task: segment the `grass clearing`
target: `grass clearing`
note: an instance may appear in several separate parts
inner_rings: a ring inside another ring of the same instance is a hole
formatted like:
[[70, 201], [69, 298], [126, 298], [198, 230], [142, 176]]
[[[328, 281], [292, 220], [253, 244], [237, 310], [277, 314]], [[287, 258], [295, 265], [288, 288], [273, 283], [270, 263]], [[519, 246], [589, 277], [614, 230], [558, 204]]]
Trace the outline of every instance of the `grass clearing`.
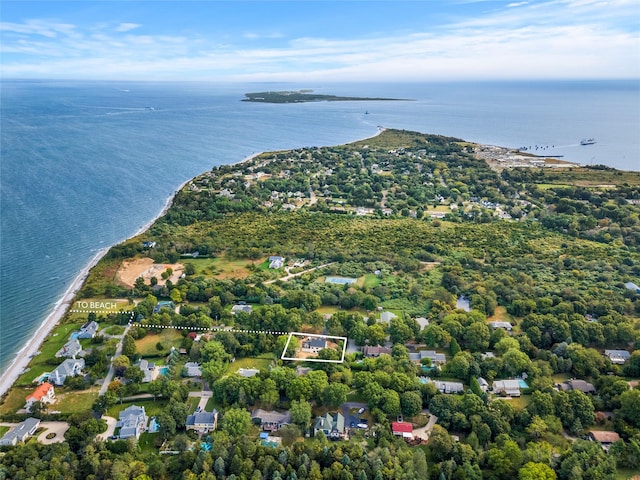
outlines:
[[93, 389], [89, 391], [80, 392], [70, 390], [63, 393], [56, 392], [57, 401], [51, 408], [51, 410], [56, 410], [65, 413], [74, 413], [84, 411], [91, 410], [93, 404], [98, 397], [98, 389]]
[[[158, 333], [149, 333], [135, 342], [137, 354], [138, 353], [143, 356], [156, 356], [168, 354], [172, 346], [178, 347], [183, 338], [180, 331], [175, 329], [167, 328], [162, 330]], [[155, 347], [159, 342], [164, 346], [163, 350], [159, 350]]]
[[5, 426], [0, 426], [0, 437], [4, 436], [4, 434], [5, 434], [9, 431], [11, 427]]
[[374, 288], [378, 286], [381, 282], [380, 276], [379, 275], [371, 274], [366, 274], [364, 277], [363, 286], [366, 288]]
[[119, 413], [128, 407], [133, 405], [143, 407], [145, 408], [145, 412], [148, 417], [159, 415], [165, 407], [169, 400], [160, 399], [154, 400], [156, 401], [143, 399], [141, 400], [135, 400], [127, 402], [119, 403], [108, 408], [107, 415], [115, 418], [119, 418]]
[[258, 357], [249, 357], [238, 359], [234, 362], [230, 364], [228, 368], [226, 373], [229, 374], [235, 373], [241, 368], [249, 369], [254, 368], [260, 370], [267, 370], [271, 362], [275, 357], [275, 355], [270, 353], [260, 354]]
[[24, 407], [26, 398], [35, 388], [35, 383], [32, 388], [14, 387], [10, 389], [0, 406], [0, 415], [11, 414]]

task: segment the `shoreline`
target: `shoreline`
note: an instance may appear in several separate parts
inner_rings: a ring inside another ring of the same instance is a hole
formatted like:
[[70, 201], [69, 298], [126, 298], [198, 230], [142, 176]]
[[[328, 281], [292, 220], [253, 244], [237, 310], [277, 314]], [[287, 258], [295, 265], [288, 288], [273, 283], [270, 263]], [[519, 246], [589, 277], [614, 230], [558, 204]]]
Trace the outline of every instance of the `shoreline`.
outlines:
[[71, 306], [78, 292], [82, 287], [88, 276], [90, 271], [108, 252], [113, 246], [140, 235], [147, 231], [158, 219], [165, 215], [171, 206], [176, 195], [193, 179], [191, 178], [182, 183], [167, 199], [161, 211], [141, 227], [132, 235], [110, 246], [100, 249], [82, 269], [52, 308], [49, 313], [20, 349], [16, 353], [6, 370], [0, 374], [0, 398], [7, 394], [15, 382], [26, 370], [31, 360], [38, 352], [43, 342], [64, 317]]

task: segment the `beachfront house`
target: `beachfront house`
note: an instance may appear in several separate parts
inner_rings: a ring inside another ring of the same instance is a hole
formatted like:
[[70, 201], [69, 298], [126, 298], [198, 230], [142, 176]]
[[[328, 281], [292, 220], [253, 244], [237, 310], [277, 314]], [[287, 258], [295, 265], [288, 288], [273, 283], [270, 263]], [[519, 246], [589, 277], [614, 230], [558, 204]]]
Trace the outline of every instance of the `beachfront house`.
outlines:
[[49, 381], [58, 386], [63, 386], [67, 377], [73, 377], [79, 375], [85, 367], [85, 360], [81, 358], [79, 359], [67, 359], [55, 368], [49, 376]]
[[254, 424], [260, 425], [264, 431], [275, 431], [286, 425], [291, 423], [291, 416], [289, 411], [282, 412], [272, 411], [266, 411], [261, 409], [257, 409], [252, 412], [251, 417]]
[[78, 339], [89, 339], [94, 337], [97, 333], [99, 326], [97, 322], [93, 321], [87, 321], [81, 328], [78, 334]]
[[509, 379], [507, 380], [499, 380], [493, 382], [493, 393], [512, 397], [519, 397], [521, 394], [519, 381], [515, 379]]
[[120, 427], [119, 438], [122, 439], [126, 439], [132, 437], [139, 438], [141, 433], [145, 432], [147, 430], [148, 420], [144, 406], [139, 406], [133, 405], [128, 407], [119, 413], [119, 419], [116, 424], [116, 427]]
[[76, 358], [82, 351], [82, 347], [77, 339], [78, 338], [73, 338], [66, 342], [63, 346], [55, 355], [58, 358], [64, 357], [69, 358]]
[[187, 416], [186, 425], [186, 430], [193, 430], [200, 434], [205, 434], [213, 431], [217, 428], [218, 412], [215, 408], [212, 412], [201, 411]]
[[39, 402], [48, 404], [52, 403], [55, 399], [55, 393], [54, 386], [48, 382], [44, 382], [37, 387], [34, 392], [26, 397], [25, 409], [29, 411], [31, 407], [35, 402]]
[[15, 446], [19, 442], [25, 442], [29, 436], [32, 436], [38, 428], [40, 424], [40, 420], [35, 418], [28, 418], [17, 425], [6, 433], [0, 440], [0, 446]]

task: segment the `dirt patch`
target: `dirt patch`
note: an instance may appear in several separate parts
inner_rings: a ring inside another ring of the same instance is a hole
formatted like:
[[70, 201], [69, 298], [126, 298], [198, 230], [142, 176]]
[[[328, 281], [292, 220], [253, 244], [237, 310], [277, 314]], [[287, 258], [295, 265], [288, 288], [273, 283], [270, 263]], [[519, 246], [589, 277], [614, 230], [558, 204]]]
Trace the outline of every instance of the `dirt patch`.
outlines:
[[180, 278], [184, 271], [184, 265], [179, 263], [175, 264], [155, 264], [151, 258], [140, 258], [132, 260], [124, 260], [116, 274], [116, 280], [125, 286], [129, 288], [133, 287], [137, 278], [142, 277], [147, 285], [151, 283], [151, 277], [156, 277], [158, 281], [158, 285], [165, 285], [166, 281], [161, 275], [169, 268], [174, 271], [168, 279], [175, 284]]

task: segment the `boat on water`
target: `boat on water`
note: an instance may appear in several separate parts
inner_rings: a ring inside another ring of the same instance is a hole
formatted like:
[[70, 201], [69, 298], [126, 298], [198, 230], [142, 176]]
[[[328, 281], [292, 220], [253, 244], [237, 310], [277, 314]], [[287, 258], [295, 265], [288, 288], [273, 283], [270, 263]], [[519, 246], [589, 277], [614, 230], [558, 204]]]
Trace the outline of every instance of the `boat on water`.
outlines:
[[584, 139], [580, 141], [580, 145], [584, 146], [587, 145], [591, 145], [596, 143], [595, 139], [591, 138], [587, 139]]

